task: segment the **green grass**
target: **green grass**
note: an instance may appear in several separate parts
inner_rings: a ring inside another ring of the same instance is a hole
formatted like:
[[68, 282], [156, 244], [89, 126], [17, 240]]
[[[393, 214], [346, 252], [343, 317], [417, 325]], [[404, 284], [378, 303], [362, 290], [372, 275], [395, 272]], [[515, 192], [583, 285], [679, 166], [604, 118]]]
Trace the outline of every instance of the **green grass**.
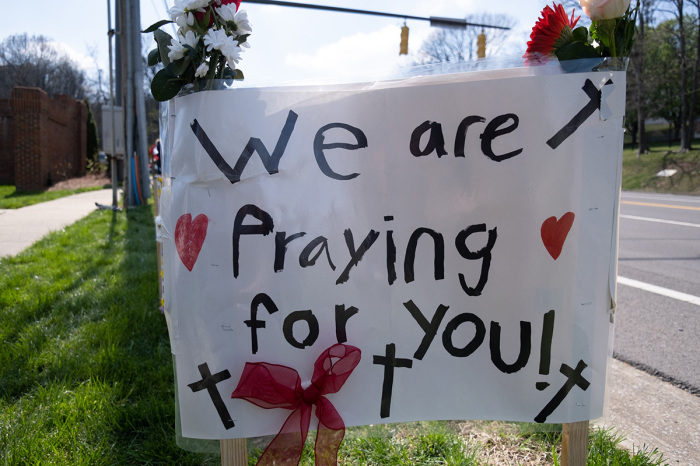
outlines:
[[[115, 465], [149, 464], [176, 465], [220, 464], [219, 455], [193, 453], [180, 449], [175, 442], [174, 386], [172, 362], [165, 320], [159, 310], [152, 207], [146, 206], [121, 212], [97, 211], [61, 232], [52, 233], [16, 257], [0, 259], [0, 464]], [[339, 452], [339, 465], [415, 465], [557, 464], [560, 435], [534, 431], [532, 425], [486, 422], [425, 422], [351, 428]], [[661, 465], [658, 453], [635, 452], [634, 456], [618, 448], [619, 440], [608, 432], [599, 431], [590, 438], [591, 465]], [[515, 458], [539, 458], [538, 463], [504, 462], [497, 450], [511, 451]], [[249, 440], [250, 461], [253, 465], [265, 446], [258, 441]], [[302, 464], [308, 466], [314, 462], [312, 434], [306, 443]]]
[[31, 205], [56, 199], [78, 193], [100, 189], [100, 187], [82, 188], [71, 190], [44, 191], [36, 192], [16, 191], [15, 186], [7, 185], [0, 185], [0, 209], [15, 209]]
[[117, 464], [204, 464], [208, 458], [181, 450], [174, 443], [174, 392], [172, 364], [165, 322], [159, 309], [152, 208], [142, 207], [123, 213], [97, 211], [61, 232], [53, 233], [18, 256], [0, 261], [0, 420], [0, 463], [11, 465], [38, 464], [88, 465]]
[[[651, 144], [649, 153], [637, 156], [635, 148], [625, 148], [623, 154], [622, 189], [627, 190], [672, 193], [681, 194], [700, 194], [700, 150], [693, 150], [683, 153], [678, 153], [679, 145], [669, 147], [667, 143]], [[657, 173], [665, 169], [674, 169], [678, 172], [670, 177], [656, 177]], [[695, 147], [700, 147], [697, 141]]]

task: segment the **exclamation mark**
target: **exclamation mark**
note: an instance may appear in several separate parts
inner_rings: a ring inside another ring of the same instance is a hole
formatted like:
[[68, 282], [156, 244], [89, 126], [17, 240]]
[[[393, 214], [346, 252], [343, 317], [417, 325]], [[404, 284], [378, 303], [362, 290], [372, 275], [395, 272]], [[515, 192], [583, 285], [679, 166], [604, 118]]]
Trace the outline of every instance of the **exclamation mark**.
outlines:
[[[545, 314], [543, 320], [543, 327], [540, 351], [540, 360], [539, 373], [542, 375], [548, 375], [550, 369], [551, 353], [555, 315], [555, 310], [551, 310]], [[549, 382], [536, 382], [536, 388], [541, 391], [545, 389], [549, 386]]]
[[[396, 261], [396, 247], [393, 236], [393, 231], [388, 229], [386, 236], [387, 250], [386, 261], [388, 281], [389, 285], [392, 285], [395, 281], [397, 277], [395, 265]], [[387, 223], [394, 220], [394, 216], [385, 216], [384, 219]]]

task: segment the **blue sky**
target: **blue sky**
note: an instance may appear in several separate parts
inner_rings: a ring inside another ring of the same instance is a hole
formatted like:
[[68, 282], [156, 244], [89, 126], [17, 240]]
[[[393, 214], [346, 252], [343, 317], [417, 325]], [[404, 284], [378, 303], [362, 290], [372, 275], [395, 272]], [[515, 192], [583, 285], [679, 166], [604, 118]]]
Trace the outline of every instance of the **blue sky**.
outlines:
[[[249, 81], [284, 82], [319, 76], [331, 76], [348, 73], [355, 75], [365, 72], [375, 74], [412, 59], [398, 56], [400, 27], [404, 24], [402, 19], [327, 12], [304, 9], [247, 4], [243, 1], [241, 8], [247, 9], [254, 30], [250, 40], [251, 48], [245, 51], [240, 66]], [[4, 15], [3, 26], [0, 30], [0, 40], [17, 33], [41, 34], [53, 40], [83, 66], [93, 70], [98, 66], [106, 72], [108, 60], [107, 17], [107, 0], [36, 0], [29, 5], [22, 2], [9, 2], [3, 9]], [[432, 16], [462, 18], [469, 14], [498, 13], [511, 15], [518, 23], [500, 53], [517, 57], [524, 52], [530, 31], [541, 10], [548, 2], [541, 0], [433, 0], [429, 2], [412, 0], [297, 0], [303, 3], [322, 4], [427, 17]], [[172, 5], [173, 0], [141, 0], [141, 18], [142, 28], [167, 17], [166, 8]], [[409, 51], [414, 54], [431, 30], [427, 22], [408, 20], [407, 24], [410, 28]]]

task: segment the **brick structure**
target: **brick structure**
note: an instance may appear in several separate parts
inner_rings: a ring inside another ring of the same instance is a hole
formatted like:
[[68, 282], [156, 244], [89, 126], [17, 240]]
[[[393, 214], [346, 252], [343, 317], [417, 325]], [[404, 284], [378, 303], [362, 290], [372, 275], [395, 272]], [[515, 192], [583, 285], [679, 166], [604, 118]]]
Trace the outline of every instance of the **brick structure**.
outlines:
[[0, 184], [14, 184], [18, 190], [36, 191], [44, 189], [52, 183], [79, 176], [83, 176], [86, 172], [87, 132], [87, 109], [84, 103], [64, 95], [57, 95], [52, 99], [42, 90], [37, 88], [15, 87], [12, 92], [11, 99], [0, 101], [0, 121], [1, 125], [0, 142]]

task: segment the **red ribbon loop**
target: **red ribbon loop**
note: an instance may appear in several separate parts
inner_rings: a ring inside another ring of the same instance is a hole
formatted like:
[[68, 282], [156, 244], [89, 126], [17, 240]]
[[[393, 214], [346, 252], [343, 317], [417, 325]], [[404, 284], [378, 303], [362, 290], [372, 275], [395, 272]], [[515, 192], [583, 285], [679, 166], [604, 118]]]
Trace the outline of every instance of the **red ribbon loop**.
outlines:
[[315, 449], [316, 465], [337, 465], [337, 452], [344, 437], [345, 427], [343, 420], [331, 402], [323, 396], [338, 392], [360, 361], [361, 352], [357, 347], [341, 344], [335, 344], [323, 352], [315, 362], [311, 385], [305, 389], [302, 388], [300, 377], [296, 370], [286, 366], [264, 363], [246, 363], [238, 385], [231, 398], [241, 398], [265, 409], [280, 408], [292, 410], [279, 432], [264, 452], [257, 465], [297, 465], [300, 461], [304, 443], [309, 429], [312, 407], [316, 405], [316, 415], [319, 420]]

